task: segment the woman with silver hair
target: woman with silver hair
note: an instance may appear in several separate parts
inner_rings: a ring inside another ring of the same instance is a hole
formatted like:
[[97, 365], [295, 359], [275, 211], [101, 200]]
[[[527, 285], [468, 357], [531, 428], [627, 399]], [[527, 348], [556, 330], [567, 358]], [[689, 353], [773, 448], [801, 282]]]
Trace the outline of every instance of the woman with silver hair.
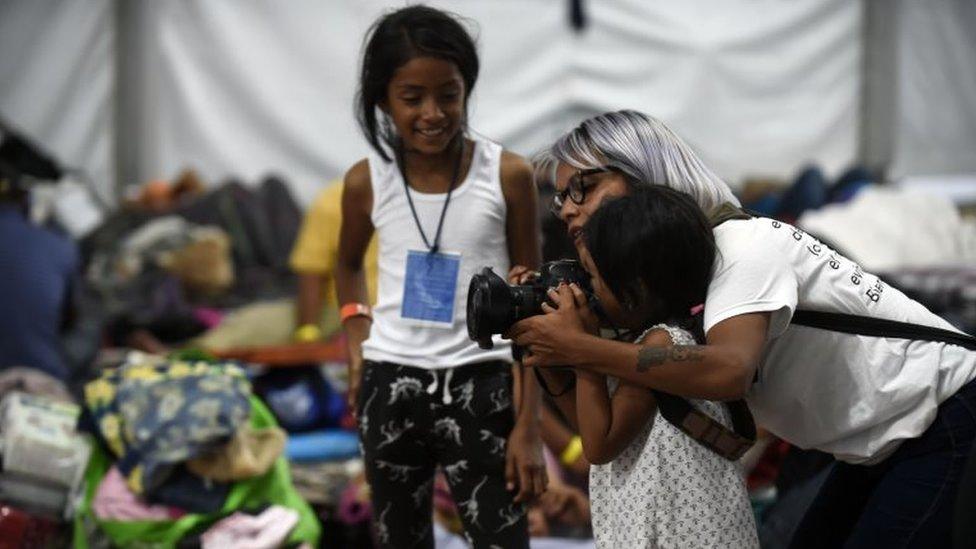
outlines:
[[631, 110], [622, 110], [593, 117], [582, 122], [579, 126], [556, 141], [552, 146], [537, 154], [533, 160], [538, 178], [554, 184], [560, 164], [583, 171], [607, 167], [624, 175], [631, 184], [660, 184], [690, 195], [706, 212], [724, 203], [739, 204], [729, 187], [701, 161], [692, 149], [662, 122], [645, 114]]
[[[976, 340], [805, 232], [777, 220], [750, 217], [738, 210], [712, 229], [714, 241], [690, 247], [693, 252], [714, 245], [715, 254], [700, 319], [705, 342], [667, 347], [600, 339], [592, 328], [592, 314], [579, 288], [564, 286], [550, 293], [554, 306], [514, 325], [507, 335], [527, 351], [523, 364], [543, 372], [549, 387], [566, 388], [586, 375], [612, 376], [625, 384], [688, 398], [747, 401], [759, 424], [797, 447], [831, 452], [837, 460], [793, 537], [792, 547], [950, 547], [952, 515], [964, 465], [976, 439]], [[658, 183], [690, 194], [704, 212], [727, 200], [728, 189], [664, 126], [638, 113], [621, 112], [589, 119], [538, 158], [536, 165], [557, 189], [553, 204], [588, 265], [595, 288], [600, 280], [630, 313], [640, 313], [645, 325], [668, 321], [681, 307], [664, 307], [689, 274], [677, 266], [675, 251], [707, 218], [693, 211], [682, 218], [644, 195]], [[577, 374], [557, 373], [547, 367], [570, 364]], [[667, 226], [666, 237], [655, 226]]]
[[[548, 209], [566, 224], [567, 233], [574, 244], [584, 223], [605, 198], [626, 195], [628, 189], [647, 184], [660, 184], [690, 195], [705, 213], [723, 204], [740, 205], [739, 201], [725, 182], [709, 169], [689, 146], [661, 121], [635, 110], [622, 110], [591, 117], [561, 137], [551, 146], [536, 154], [533, 159], [536, 182], [553, 186], [557, 191]], [[531, 276], [530, 269], [517, 265], [508, 273], [512, 282], [520, 282]]]
[[[687, 547], [742, 548], [759, 547], [756, 529], [744, 482], [733, 456], [723, 455], [685, 435], [678, 427], [656, 416], [658, 407], [669, 409], [647, 388], [612, 377], [579, 370], [566, 376], [539, 369], [547, 387], [561, 388], [550, 395], [579, 432], [583, 451], [591, 465], [589, 486], [594, 537], [600, 547]], [[659, 190], [647, 203], [647, 210], [627, 220], [632, 224], [647, 227], [653, 210], [663, 208], [686, 220], [720, 204], [736, 200], [727, 186], [699, 160], [692, 150], [660, 122], [635, 111], [622, 111], [590, 118], [534, 159], [537, 177], [554, 183], [558, 191], [550, 208], [566, 222], [584, 267], [590, 272], [594, 296], [599, 300], [606, 322], [633, 331], [639, 344], [658, 348], [696, 344], [695, 325], [701, 316], [684, 303], [690, 300], [702, 302], [715, 256], [709, 224], [670, 224], [669, 251], [673, 267], [682, 271], [682, 278], [670, 287], [666, 301], [682, 311], [658, 322], [644, 324], [646, 318], [622, 307], [593, 266], [592, 259], [580, 238], [582, 226], [605, 198]], [[732, 425], [730, 411], [720, 403], [699, 400], [692, 403], [698, 412], [726, 429]]]

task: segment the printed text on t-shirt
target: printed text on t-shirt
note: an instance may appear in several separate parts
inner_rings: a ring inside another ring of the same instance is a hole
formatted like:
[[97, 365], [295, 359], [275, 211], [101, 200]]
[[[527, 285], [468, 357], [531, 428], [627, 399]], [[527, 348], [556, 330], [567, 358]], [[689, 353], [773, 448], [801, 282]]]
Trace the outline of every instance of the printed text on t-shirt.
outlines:
[[[834, 270], [840, 270], [842, 259], [848, 261], [853, 268], [849, 280], [855, 286], [860, 286], [865, 277], [865, 273], [860, 265], [838, 254], [829, 247], [820, 242], [800, 229], [776, 220], [770, 220], [773, 228], [777, 229], [786, 228], [790, 233], [791, 238], [802, 245], [806, 237], [809, 241], [805, 247], [807, 252], [815, 258], [826, 258], [829, 267]], [[864, 295], [873, 303], [878, 303], [884, 291], [885, 283], [879, 278], [875, 278], [875, 283], [867, 285]]]

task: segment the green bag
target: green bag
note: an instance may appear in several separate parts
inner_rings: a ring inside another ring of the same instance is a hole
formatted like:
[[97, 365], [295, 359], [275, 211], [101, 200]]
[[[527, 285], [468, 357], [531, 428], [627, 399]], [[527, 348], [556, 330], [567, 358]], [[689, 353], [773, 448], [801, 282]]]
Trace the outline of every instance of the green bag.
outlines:
[[[234, 483], [220, 512], [209, 514], [188, 514], [174, 520], [154, 521], [150, 520], [132, 521], [100, 520], [92, 510], [92, 502], [98, 486], [112, 465], [112, 459], [102, 448], [95, 445], [84, 478], [84, 498], [74, 517], [73, 544], [75, 548], [88, 549], [87, 529], [94, 525], [116, 546], [160, 549], [172, 548], [191, 531], [207, 526], [235, 511], [275, 504], [295, 510], [299, 513], [299, 521], [287, 539], [287, 543], [306, 542], [317, 548], [322, 528], [311, 508], [297, 492], [292, 484], [288, 462], [284, 456], [278, 458], [272, 468], [262, 476]], [[250, 400], [251, 406], [251, 426], [256, 429], [277, 426], [275, 418], [259, 398], [252, 396]]]

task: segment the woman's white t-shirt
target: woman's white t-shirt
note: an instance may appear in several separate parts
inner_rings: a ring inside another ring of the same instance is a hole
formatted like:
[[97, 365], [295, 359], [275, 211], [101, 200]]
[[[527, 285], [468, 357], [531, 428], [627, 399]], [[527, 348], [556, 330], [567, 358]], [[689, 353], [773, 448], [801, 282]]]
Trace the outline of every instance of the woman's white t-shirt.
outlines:
[[746, 397], [757, 422], [780, 437], [800, 447], [819, 449], [850, 463], [877, 463], [891, 454], [902, 441], [921, 435], [934, 420], [939, 404], [976, 376], [976, 352], [943, 343], [853, 335], [789, 324], [795, 309], [846, 313], [925, 325], [956, 331], [949, 323], [801, 230], [782, 222], [764, 218], [728, 221], [713, 229], [719, 254], [707, 296], [703, 322], [706, 332], [724, 319], [748, 313], [771, 312], [768, 344], [758, 369], [757, 378]]

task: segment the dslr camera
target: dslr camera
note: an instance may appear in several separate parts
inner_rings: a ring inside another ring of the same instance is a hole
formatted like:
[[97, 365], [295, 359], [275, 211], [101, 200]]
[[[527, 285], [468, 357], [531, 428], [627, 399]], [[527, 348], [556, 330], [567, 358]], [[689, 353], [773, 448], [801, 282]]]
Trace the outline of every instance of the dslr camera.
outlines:
[[478, 343], [480, 348], [489, 349], [493, 348], [492, 335], [502, 333], [519, 320], [542, 313], [541, 305], [548, 301], [547, 291], [563, 283], [575, 283], [592, 301], [593, 295], [589, 275], [578, 261], [565, 259], [545, 263], [541, 268], [539, 275], [527, 284], [521, 285], [510, 285], [489, 267], [484, 267], [482, 271], [472, 277], [469, 287], [466, 312], [469, 337]]

